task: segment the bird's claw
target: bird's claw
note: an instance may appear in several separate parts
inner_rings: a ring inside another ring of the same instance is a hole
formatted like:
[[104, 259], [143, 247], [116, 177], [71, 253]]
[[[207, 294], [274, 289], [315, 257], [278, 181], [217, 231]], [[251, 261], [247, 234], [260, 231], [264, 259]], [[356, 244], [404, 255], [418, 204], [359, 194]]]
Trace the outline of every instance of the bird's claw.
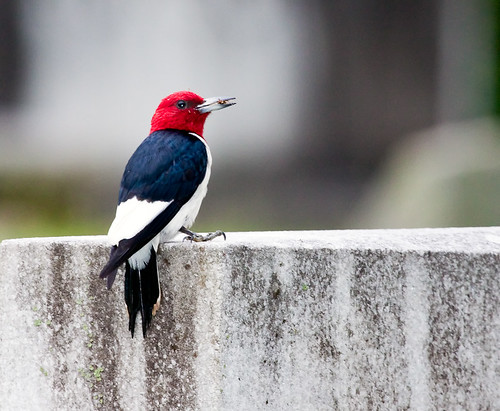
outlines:
[[196, 233], [192, 233], [184, 237], [183, 241], [200, 242], [210, 241], [217, 237], [222, 236], [224, 237], [224, 240], [226, 240], [226, 233], [220, 230], [217, 230], [217, 231], [204, 235]]

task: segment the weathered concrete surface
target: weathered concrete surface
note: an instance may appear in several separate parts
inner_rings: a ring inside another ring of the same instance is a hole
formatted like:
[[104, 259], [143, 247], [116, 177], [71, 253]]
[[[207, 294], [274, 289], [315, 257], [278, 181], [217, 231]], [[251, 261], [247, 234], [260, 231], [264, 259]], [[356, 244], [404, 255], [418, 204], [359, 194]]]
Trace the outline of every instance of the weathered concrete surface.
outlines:
[[257, 233], [229, 233], [227, 242], [217, 240], [208, 244], [164, 243], [159, 256], [163, 296], [162, 306], [146, 339], [129, 337], [121, 280], [109, 293], [97, 275], [109, 252], [105, 237], [56, 238], [8, 240], [0, 244], [0, 409], [84, 409], [163, 410], [172, 409], [274, 410], [371, 409], [499, 409], [499, 336], [500, 228], [468, 228], [462, 229], [345, 231]]

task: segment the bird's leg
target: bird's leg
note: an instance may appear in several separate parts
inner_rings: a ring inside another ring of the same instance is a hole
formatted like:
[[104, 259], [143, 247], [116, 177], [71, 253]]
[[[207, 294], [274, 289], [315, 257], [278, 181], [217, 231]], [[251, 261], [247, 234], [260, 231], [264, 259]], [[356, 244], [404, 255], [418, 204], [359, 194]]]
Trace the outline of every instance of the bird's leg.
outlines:
[[179, 231], [187, 235], [184, 239], [185, 240], [193, 241], [198, 242], [202, 242], [209, 241], [219, 236], [223, 236], [225, 241], [226, 240], [226, 236], [224, 232], [220, 230], [218, 230], [212, 233], [208, 233], [207, 235], [203, 235], [193, 232], [182, 226]]

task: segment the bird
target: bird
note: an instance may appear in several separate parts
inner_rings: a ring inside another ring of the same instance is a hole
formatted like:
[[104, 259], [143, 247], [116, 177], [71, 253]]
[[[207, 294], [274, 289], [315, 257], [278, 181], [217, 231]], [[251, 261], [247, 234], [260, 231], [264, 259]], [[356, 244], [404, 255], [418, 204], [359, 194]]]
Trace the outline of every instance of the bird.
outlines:
[[178, 91], [162, 99], [152, 118], [150, 133], [131, 156], [124, 170], [120, 185], [116, 215], [109, 228], [108, 239], [111, 244], [109, 259], [99, 274], [100, 278], [106, 279], [108, 291], [112, 286], [120, 266], [125, 262], [124, 292], [129, 318], [129, 329], [133, 339], [137, 314], [140, 312], [142, 320], [142, 331], [144, 339], [160, 304], [161, 294], [156, 257], [160, 240], [168, 241], [180, 232], [186, 235], [185, 239], [197, 242], [208, 241], [220, 236], [227, 237], [221, 229], [203, 236], [190, 230], [206, 194], [211, 171], [212, 156], [203, 134], [205, 121], [210, 113], [236, 104], [234, 97], [220, 97], [204, 98], [190, 91]]

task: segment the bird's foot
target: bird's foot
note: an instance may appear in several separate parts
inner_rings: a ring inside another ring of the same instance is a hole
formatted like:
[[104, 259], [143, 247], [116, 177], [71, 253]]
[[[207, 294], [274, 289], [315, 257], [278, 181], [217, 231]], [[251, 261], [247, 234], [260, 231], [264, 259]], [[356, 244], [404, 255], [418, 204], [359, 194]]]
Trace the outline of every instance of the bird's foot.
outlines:
[[183, 227], [179, 230], [183, 233], [188, 235], [184, 238], [184, 241], [189, 240], [187, 241], [201, 242], [210, 241], [217, 237], [222, 236], [224, 237], [224, 240], [226, 240], [226, 234], [222, 231], [220, 230], [204, 235], [193, 232], [189, 230], [184, 227]]
[[156, 314], [156, 313], [160, 307], [161, 297], [161, 291], [160, 294], [156, 302], [153, 306], [152, 312], [152, 316], [155, 316]]

